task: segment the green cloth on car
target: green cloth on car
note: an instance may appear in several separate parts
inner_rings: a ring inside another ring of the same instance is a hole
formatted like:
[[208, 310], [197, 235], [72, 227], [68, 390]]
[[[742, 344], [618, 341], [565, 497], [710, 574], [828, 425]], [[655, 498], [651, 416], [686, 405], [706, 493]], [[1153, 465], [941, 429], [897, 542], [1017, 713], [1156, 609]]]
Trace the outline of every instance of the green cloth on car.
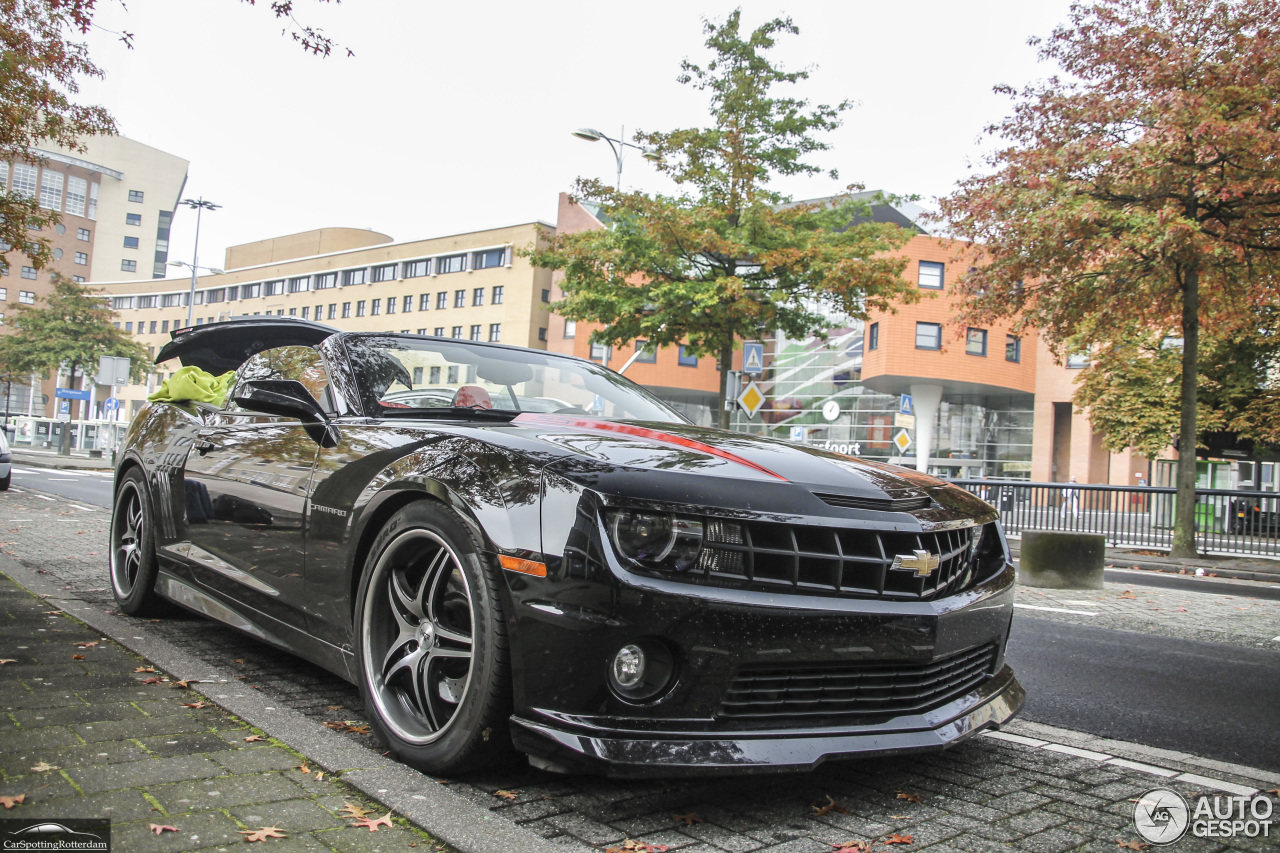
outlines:
[[181, 368], [161, 384], [160, 388], [146, 398], [152, 402], [172, 402], [195, 401], [219, 406], [223, 405], [235, 375], [233, 370], [218, 376], [194, 366], [188, 366]]

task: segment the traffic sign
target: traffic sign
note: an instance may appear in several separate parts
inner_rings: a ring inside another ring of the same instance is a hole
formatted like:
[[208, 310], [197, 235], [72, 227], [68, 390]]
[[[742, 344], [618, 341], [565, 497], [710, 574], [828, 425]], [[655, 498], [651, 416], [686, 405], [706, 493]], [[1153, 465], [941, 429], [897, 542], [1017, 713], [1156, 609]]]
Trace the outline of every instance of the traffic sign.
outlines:
[[806, 435], [806, 428], [802, 426], [790, 426], [790, 440], [794, 442], [804, 442]]
[[913, 442], [909, 434], [904, 429], [894, 437], [893, 442], [897, 447], [901, 453], [904, 453], [912, 446]]
[[749, 382], [746, 387], [737, 398], [737, 403], [746, 413], [749, 418], [754, 418], [755, 414], [760, 410], [766, 401], [766, 397], [754, 382]]
[[90, 392], [88, 389], [82, 390], [63, 388], [57, 388], [55, 391], [55, 397], [66, 400], [74, 399], [86, 401], [90, 399]]
[[914, 429], [916, 420], [914, 415], [896, 413], [894, 419], [894, 426], [903, 429]]
[[899, 413], [906, 415], [914, 415], [914, 412], [912, 396], [908, 394], [903, 394], [900, 398], [900, 402]]
[[114, 397], [109, 397], [103, 402], [104, 411], [108, 412], [112, 412], [116, 410], [120, 407], [120, 401]]
[[764, 347], [763, 343], [744, 343], [743, 370], [744, 373], [752, 375], [761, 375], [763, 371]]

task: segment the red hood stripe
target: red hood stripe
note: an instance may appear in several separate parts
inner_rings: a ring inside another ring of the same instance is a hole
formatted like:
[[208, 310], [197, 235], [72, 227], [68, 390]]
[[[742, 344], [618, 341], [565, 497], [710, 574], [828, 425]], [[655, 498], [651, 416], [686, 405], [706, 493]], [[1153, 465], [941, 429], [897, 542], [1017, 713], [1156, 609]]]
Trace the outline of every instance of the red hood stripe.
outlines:
[[726, 451], [704, 443], [670, 433], [616, 422], [560, 415], [535, 413], [521, 413], [512, 422], [522, 425], [545, 425], [590, 432], [609, 433], [652, 442], [677, 446], [723, 459], [749, 468], [786, 482], [786, 478], [758, 464]]

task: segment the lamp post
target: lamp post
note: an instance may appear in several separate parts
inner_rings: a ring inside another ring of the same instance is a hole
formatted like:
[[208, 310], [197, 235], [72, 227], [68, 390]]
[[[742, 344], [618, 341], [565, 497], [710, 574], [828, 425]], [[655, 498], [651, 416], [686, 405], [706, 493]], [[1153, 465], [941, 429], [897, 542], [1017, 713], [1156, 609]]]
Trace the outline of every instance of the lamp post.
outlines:
[[[607, 142], [615, 155], [616, 165], [616, 189], [620, 190], [620, 185], [623, 160], [623, 148], [630, 147], [640, 151], [643, 158], [655, 163], [661, 163], [665, 162], [661, 153], [625, 141], [619, 138], [612, 138], [595, 129], [589, 128], [580, 128], [571, 133], [577, 138], [592, 142], [602, 140]], [[625, 127], [620, 132], [620, 136], [625, 135]]]
[[198, 245], [201, 216], [203, 209], [216, 210], [222, 206], [200, 198], [196, 199], [183, 199], [181, 203], [197, 210], [197, 223], [195, 233], [195, 239], [193, 247], [193, 260], [191, 264], [175, 263], [175, 265], [190, 266], [192, 275], [188, 304], [188, 313], [186, 325], [191, 326], [193, 318], [194, 298], [197, 282], [198, 270], [202, 267], [198, 267]]

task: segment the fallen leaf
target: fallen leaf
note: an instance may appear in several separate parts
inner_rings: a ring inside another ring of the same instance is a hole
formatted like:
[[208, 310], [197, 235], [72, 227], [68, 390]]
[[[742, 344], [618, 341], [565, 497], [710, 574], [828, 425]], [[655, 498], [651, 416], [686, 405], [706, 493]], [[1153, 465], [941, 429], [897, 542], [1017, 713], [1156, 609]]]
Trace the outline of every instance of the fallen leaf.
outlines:
[[142, 680], [142, 683], [147, 684], [157, 684], [164, 683], [165, 679], [161, 677], [153, 677]]
[[913, 837], [910, 835], [901, 835], [896, 833], [885, 838], [883, 843], [888, 844], [901, 844], [910, 845], [913, 841]]
[[337, 731], [343, 731], [347, 726], [346, 722], [336, 721], [327, 721], [323, 723], [324, 727]]
[[872, 853], [871, 843], [866, 841], [855, 840], [836, 845], [831, 845], [836, 853]]
[[1120, 848], [1134, 850], [1142, 850], [1149, 846], [1149, 845], [1134, 841], [1121, 841], [1117, 840], [1117, 846]]
[[685, 814], [677, 814], [672, 817], [678, 823], [682, 822], [687, 826], [691, 826], [696, 823], [700, 823], [704, 822], [702, 818], [695, 813], [691, 813]]
[[295, 768], [303, 773], [308, 775], [312, 772], [305, 762], [299, 766]]
[[90, 648], [95, 647], [99, 645], [99, 641], [92, 641], [88, 642], [78, 642], [75, 644], [81, 648]]
[[372, 809], [365, 808], [345, 801], [341, 810], [340, 808], [340, 816], [347, 818], [354, 818], [358, 819], [366, 817], [372, 813]]
[[325, 774], [324, 771], [317, 771], [314, 777], [316, 781], [322, 781]]
[[620, 846], [606, 848], [605, 853], [632, 853], [632, 851], [637, 851], [637, 853], [664, 853], [670, 848], [666, 845], [649, 843], [630, 839], [626, 839]]
[[351, 725], [344, 730], [349, 733], [364, 734], [371, 734], [371, 727], [367, 725]]
[[0, 659], [0, 665], [12, 663], [16, 663], [18, 661], [15, 659]]
[[48, 611], [42, 611], [42, 615], [59, 615], [64, 611], [56, 610], [52, 610]]
[[1278, 800], [1280, 800], [1280, 788], [1276, 788], [1278, 789], [1273, 789], [1263, 792], [1275, 795]]
[[922, 803], [922, 799], [920, 795], [901, 791], [897, 791], [897, 799], [904, 800], [918, 804]]
[[339, 705], [331, 705], [326, 707], [328, 711], [334, 711], [343, 709], [343, 706]]
[[267, 739], [263, 736], [259, 735], [253, 735], [242, 738], [244, 742], [255, 742], [264, 741]]
[[508, 790], [499, 790], [492, 795], [509, 801], [514, 800], [519, 796], [520, 791]]
[[844, 814], [848, 814], [847, 810], [838, 804], [834, 800], [830, 795], [826, 795], [828, 802], [824, 805], [820, 806], [816, 805], [811, 806], [815, 816], [823, 816], [833, 811], [836, 811]]
[[891, 819], [900, 820], [910, 819], [911, 815], [891, 815]]
[[390, 811], [381, 818], [367, 818], [359, 820], [352, 824], [352, 828], [366, 827], [372, 832], [377, 832], [379, 826], [393, 827], [390, 818], [392, 813]]
[[21, 804], [25, 801], [25, 794], [12, 796], [0, 796], [0, 804], [2, 804], [6, 810], [12, 808], [16, 805]]
[[239, 834], [246, 835], [246, 842], [259, 842], [271, 838], [283, 838], [287, 837], [285, 833], [276, 826], [260, 828], [256, 830], [239, 831]]
[[34, 772], [46, 772], [59, 769], [59, 767], [57, 766], [42, 761], [29, 769]]
[[140, 666], [132, 670], [136, 673], [153, 673], [157, 670], [152, 666]]
[[85, 655], [81, 654], [75, 654], [71, 656], [73, 660], [85, 660]]
[[177, 832], [179, 828], [169, 825], [161, 825], [153, 823], [149, 823], [149, 830], [158, 836], [167, 831]]
[[188, 707], [194, 709], [201, 709], [207, 707], [209, 704], [203, 701], [198, 701], [193, 703], [182, 703], [184, 707]]
[[183, 689], [189, 689], [190, 685], [195, 683], [199, 683], [199, 680], [195, 679], [184, 679], [182, 680], [174, 681], [171, 686]]

